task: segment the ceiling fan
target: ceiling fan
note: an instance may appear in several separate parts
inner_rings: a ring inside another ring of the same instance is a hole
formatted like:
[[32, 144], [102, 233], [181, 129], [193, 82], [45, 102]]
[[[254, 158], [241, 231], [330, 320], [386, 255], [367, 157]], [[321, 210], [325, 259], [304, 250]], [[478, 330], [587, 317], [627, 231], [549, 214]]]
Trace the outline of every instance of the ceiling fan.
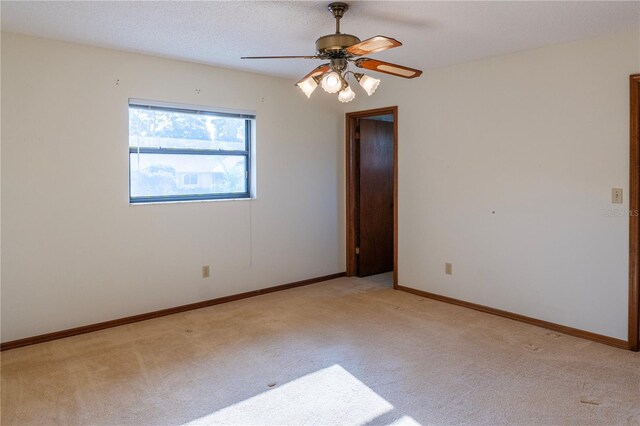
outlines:
[[375, 71], [405, 78], [415, 78], [421, 75], [422, 71], [404, 66], [360, 56], [375, 53], [400, 46], [403, 44], [392, 38], [380, 35], [361, 41], [357, 36], [340, 33], [340, 20], [349, 7], [347, 3], [333, 2], [327, 6], [336, 20], [336, 30], [335, 34], [324, 35], [316, 40], [316, 54], [312, 56], [266, 56], [244, 57], [240, 59], [324, 59], [330, 61], [317, 67], [295, 84], [309, 97], [319, 84], [328, 93], [338, 93], [338, 99], [342, 102], [348, 102], [354, 99], [355, 95], [347, 80], [351, 74], [370, 97], [377, 88], [381, 81], [361, 73], [356, 73], [348, 70], [349, 62], [359, 68]]

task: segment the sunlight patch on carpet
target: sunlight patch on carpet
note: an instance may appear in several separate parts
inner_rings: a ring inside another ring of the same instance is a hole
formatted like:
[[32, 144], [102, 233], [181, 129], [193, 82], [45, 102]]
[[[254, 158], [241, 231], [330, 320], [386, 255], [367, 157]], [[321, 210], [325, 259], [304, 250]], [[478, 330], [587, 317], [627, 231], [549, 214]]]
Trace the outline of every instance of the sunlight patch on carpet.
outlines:
[[406, 416], [403, 416], [399, 419], [391, 423], [390, 422], [390, 426], [420, 426], [420, 422], [419, 424], [415, 419], [409, 416], [404, 415]]
[[[264, 425], [303, 424], [340, 424], [363, 425], [392, 410], [394, 406], [380, 396], [337, 364], [304, 376], [255, 396], [234, 404], [185, 424], [186, 425], [237, 424], [249, 425], [256, 424]], [[412, 424], [406, 420], [401, 424]]]

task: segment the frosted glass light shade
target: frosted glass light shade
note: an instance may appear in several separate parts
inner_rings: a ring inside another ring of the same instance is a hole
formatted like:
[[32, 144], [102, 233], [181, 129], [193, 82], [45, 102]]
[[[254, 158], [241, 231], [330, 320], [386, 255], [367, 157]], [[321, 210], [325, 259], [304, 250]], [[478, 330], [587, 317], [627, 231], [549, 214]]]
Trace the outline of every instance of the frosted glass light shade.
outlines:
[[316, 81], [315, 81], [313, 77], [310, 77], [296, 84], [304, 93], [309, 99], [311, 95], [314, 92], [318, 85]]
[[338, 98], [339, 101], [344, 103], [352, 101], [355, 97], [355, 93], [354, 92], [350, 87], [351, 86], [347, 86], [344, 90], [340, 91]]
[[337, 72], [333, 71], [324, 76], [321, 82], [322, 89], [329, 93], [335, 93], [341, 90], [342, 85], [342, 81], [340, 76]]
[[369, 96], [371, 96], [375, 91], [379, 85], [380, 81], [379, 79], [376, 79], [366, 75], [364, 75], [359, 79], [359, 83]]

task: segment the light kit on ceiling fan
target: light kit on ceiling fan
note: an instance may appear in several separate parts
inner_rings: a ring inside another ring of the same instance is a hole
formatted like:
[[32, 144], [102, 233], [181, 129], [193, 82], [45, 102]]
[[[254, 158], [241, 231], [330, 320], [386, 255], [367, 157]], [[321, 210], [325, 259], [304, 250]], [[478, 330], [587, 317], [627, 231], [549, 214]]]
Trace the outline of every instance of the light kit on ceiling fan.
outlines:
[[318, 85], [318, 80], [317, 82], [316, 77], [309, 77], [297, 83], [298, 86], [309, 99], [311, 95], [314, 92]]
[[322, 79], [321, 86], [326, 92], [331, 94], [339, 92], [342, 88], [343, 84], [343, 79], [337, 71], [332, 71], [324, 76]]
[[244, 57], [240, 59], [322, 59], [331, 61], [317, 67], [296, 83], [305, 95], [309, 98], [319, 85], [328, 93], [338, 93], [338, 101], [343, 102], [351, 102], [356, 96], [346, 80], [352, 75], [370, 97], [380, 85], [380, 80], [361, 73], [355, 73], [347, 69], [350, 63], [357, 67], [405, 78], [415, 78], [421, 75], [422, 71], [404, 66], [368, 58], [356, 58], [363, 55], [375, 53], [403, 45], [398, 40], [383, 36], [377, 36], [361, 41], [357, 36], [340, 33], [340, 20], [349, 7], [347, 3], [335, 2], [327, 5], [336, 20], [336, 30], [335, 34], [324, 35], [316, 40], [316, 56], [272, 56]]
[[375, 91], [379, 85], [380, 80], [371, 77], [360, 73], [354, 73], [354, 76], [360, 85], [366, 92], [368, 96], [371, 96]]
[[338, 100], [341, 102], [348, 102], [352, 101], [355, 97], [355, 92], [351, 89], [349, 85], [347, 85], [344, 89], [339, 92], [338, 96]]

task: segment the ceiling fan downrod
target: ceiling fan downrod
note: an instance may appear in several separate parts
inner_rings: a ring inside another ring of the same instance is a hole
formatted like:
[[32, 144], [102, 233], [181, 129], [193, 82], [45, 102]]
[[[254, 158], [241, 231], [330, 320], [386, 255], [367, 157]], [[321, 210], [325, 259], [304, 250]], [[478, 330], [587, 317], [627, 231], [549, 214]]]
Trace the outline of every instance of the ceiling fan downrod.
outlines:
[[336, 20], [336, 34], [340, 34], [340, 20], [348, 9], [349, 8], [348, 4], [341, 2], [334, 2], [330, 4], [329, 3], [328, 8], [331, 12]]

